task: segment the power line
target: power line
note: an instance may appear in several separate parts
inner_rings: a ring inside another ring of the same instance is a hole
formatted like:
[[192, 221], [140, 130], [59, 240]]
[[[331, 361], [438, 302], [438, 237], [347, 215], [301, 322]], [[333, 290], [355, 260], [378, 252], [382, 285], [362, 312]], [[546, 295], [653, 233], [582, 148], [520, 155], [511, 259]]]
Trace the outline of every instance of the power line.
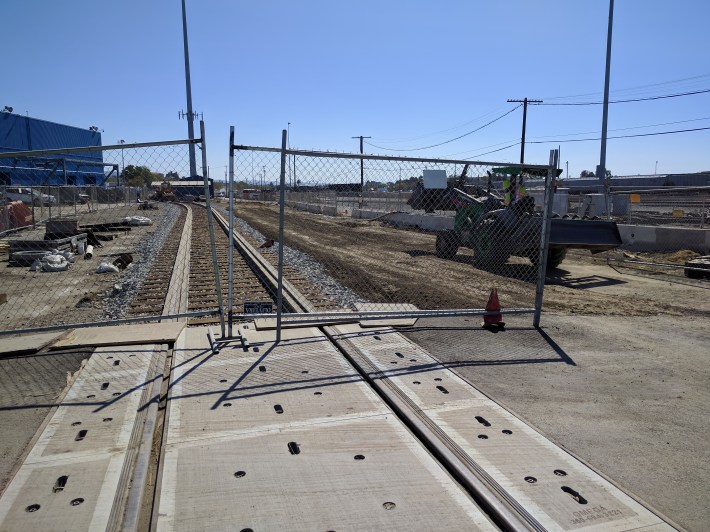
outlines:
[[477, 128], [459, 136], [443, 142], [428, 146], [406, 149], [398, 149], [382, 147], [369, 142], [365, 143], [371, 146], [380, 149], [391, 151], [405, 152], [414, 151], [418, 151], [440, 146], [460, 139], [478, 131], [490, 125], [511, 113], [522, 105], [517, 106], [491, 121]]
[[[616, 94], [624, 92], [629, 92], [666, 85], [671, 85], [677, 83], [688, 81], [697, 80], [710, 77], [710, 74], [703, 74], [701, 75], [655, 83], [636, 86], [623, 89], [617, 89], [613, 91]], [[592, 92], [590, 93], [585, 93], [562, 96], [547, 96], [542, 98], [545, 100], [553, 100], [573, 98], [577, 98], [587, 96], [594, 96], [600, 94], [599, 92]]]
[[[623, 103], [647, 101], [672, 98], [706, 93], [710, 92], [710, 89], [704, 89], [700, 90], [680, 93], [639, 98], [615, 100], [611, 100], [607, 103]], [[598, 105], [602, 105], [604, 102], [549, 102], [540, 104], [540, 105], [557, 106], [579, 106]]]
[[[616, 136], [606, 137], [612, 139], [643, 137], [663, 135], [699, 131], [710, 130], [710, 127], [705, 127], [701, 128], [697, 128], [660, 132], [649, 133], [630, 135]], [[579, 142], [600, 140], [602, 137], [597, 137], [593, 138], [559, 140], [535, 141], [528, 141], [528, 143], [540, 144], [549, 143], [560, 143]]]

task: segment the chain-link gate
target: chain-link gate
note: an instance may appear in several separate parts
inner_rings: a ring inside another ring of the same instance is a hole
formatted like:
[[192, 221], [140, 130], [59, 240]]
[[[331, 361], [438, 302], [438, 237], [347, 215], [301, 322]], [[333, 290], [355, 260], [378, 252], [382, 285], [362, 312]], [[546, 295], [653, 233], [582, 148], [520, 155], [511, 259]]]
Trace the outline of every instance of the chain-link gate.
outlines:
[[[284, 274], [286, 284], [293, 275], [310, 283], [299, 292], [307, 294], [309, 315], [329, 319], [348, 311], [364, 318], [445, 315], [482, 314], [494, 287], [506, 313], [531, 313], [539, 320], [546, 262], [557, 265], [564, 257], [564, 250], [547, 249], [545, 236], [550, 229], [544, 201], [536, 203], [526, 192], [524, 180], [527, 173], [547, 177], [548, 191], [556, 161], [549, 161], [552, 166], [364, 155], [236, 145], [232, 142], [230, 178], [235, 230], [252, 241], [256, 249]], [[250, 305], [249, 294], [236, 291], [229, 296], [228, 311], [233, 318], [245, 317]], [[229, 270], [235, 278], [249, 274], [231, 265]]]
[[[165, 200], [189, 201], [203, 194], [206, 176], [192, 177], [196, 182], [181, 181], [189, 176], [189, 145], [198, 144], [204, 150], [204, 135], [201, 139], [79, 148], [0, 153], [0, 251], [4, 259], [0, 264], [0, 332], [50, 329], [219, 313], [217, 301], [201, 308], [187, 307], [185, 297], [190, 271], [190, 254], [179, 250], [191, 237], [188, 225], [192, 218], [190, 209]], [[212, 271], [201, 274], [211, 278], [214, 293], [215, 276]], [[182, 294], [170, 300], [165, 299], [167, 294]], [[204, 261], [211, 263], [208, 251]]]

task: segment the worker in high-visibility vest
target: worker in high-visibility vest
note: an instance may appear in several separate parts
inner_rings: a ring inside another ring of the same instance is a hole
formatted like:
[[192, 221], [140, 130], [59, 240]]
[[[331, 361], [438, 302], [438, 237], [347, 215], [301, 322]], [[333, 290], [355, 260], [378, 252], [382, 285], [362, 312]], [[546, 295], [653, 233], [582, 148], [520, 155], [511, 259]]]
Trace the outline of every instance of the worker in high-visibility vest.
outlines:
[[520, 177], [521, 183], [518, 187], [517, 181], [518, 175], [512, 175], [503, 181], [504, 203], [506, 206], [510, 205], [512, 201], [517, 201], [529, 195]]

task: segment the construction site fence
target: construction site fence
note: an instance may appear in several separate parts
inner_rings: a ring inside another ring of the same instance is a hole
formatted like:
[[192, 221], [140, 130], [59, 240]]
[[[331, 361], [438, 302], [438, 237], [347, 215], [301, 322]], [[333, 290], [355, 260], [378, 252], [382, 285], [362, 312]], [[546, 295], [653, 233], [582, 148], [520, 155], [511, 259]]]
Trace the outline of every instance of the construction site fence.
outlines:
[[618, 222], [624, 243], [622, 247], [607, 254], [607, 259], [610, 263], [639, 271], [679, 278], [705, 276], [707, 270], [693, 265], [690, 261], [701, 256], [710, 255], [710, 187], [667, 187], [662, 188], [628, 189], [609, 193], [610, 202], [609, 217]]
[[[21, 331], [54, 330], [93, 325], [103, 325], [206, 315], [221, 316], [220, 307], [216, 301], [201, 308], [189, 308], [184, 301], [165, 302], [166, 293], [184, 293], [189, 277], [189, 256], [174, 255], [174, 246], [180, 242], [188, 216], [187, 208], [176, 203], [152, 201], [151, 182], [184, 178], [206, 180], [206, 165], [198, 160], [201, 175], [191, 176], [191, 148], [206, 152], [203, 134], [198, 140], [176, 140], [23, 152], [0, 153], [2, 183], [0, 187], [0, 334]], [[213, 262], [208, 255], [203, 275], [210, 277], [219, 291]], [[91, 169], [70, 162], [87, 153], [93, 153]]]
[[[382, 156], [287, 149], [285, 144], [280, 148], [231, 145], [229, 182], [234, 196], [234, 227], [280, 271], [298, 272], [300, 292], [309, 293], [309, 311], [324, 318], [342, 316], [343, 312], [375, 312], [400, 317], [418, 312], [457, 314], [483, 314], [492, 288], [496, 288], [504, 307], [532, 315], [533, 322], [539, 321], [544, 285], [550, 210], [544, 194], [537, 206], [510, 227], [484, 216], [489, 211], [502, 206], [503, 190], [494, 190], [483, 206], [458, 223], [455, 219], [457, 205], [442, 198], [442, 188], [455, 179], [462, 183], [471, 177], [484, 184], [495, 166], [520, 167], [506, 163]], [[227, 313], [235, 319], [247, 316], [246, 307], [254, 304], [246, 293], [228, 293]], [[553, 161], [545, 165], [525, 165], [551, 177]], [[277, 304], [275, 312], [279, 321], [295, 310]], [[479, 188], [464, 187], [467, 195], [483, 198], [487, 192]], [[438, 181], [439, 190], [422, 192], [420, 184]], [[288, 274], [278, 286], [277, 293], [289, 289]], [[271, 193], [271, 201], [263, 201], [261, 185]], [[228, 269], [236, 280], [240, 274], [231, 263]]]

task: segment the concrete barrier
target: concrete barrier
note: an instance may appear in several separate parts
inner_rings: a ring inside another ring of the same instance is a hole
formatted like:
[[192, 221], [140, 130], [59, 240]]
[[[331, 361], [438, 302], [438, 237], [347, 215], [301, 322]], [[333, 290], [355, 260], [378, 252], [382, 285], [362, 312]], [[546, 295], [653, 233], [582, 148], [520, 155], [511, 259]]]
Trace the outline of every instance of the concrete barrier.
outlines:
[[661, 227], [637, 225], [623, 225], [618, 225], [623, 244], [622, 248], [634, 251], [674, 251], [688, 249], [703, 254], [710, 254], [710, 229]]

